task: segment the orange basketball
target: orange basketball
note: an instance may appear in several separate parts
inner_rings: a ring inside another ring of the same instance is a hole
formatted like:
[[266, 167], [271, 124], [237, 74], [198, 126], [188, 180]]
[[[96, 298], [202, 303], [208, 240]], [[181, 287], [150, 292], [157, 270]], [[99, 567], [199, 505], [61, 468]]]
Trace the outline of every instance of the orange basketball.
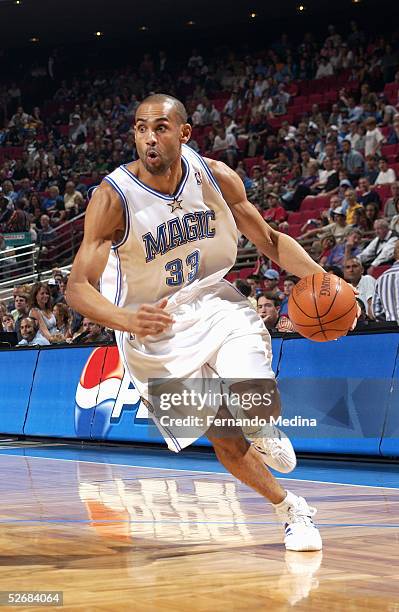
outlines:
[[352, 287], [342, 279], [334, 275], [325, 273], [318, 273], [302, 278], [294, 287], [288, 301], [288, 311], [289, 317], [296, 331], [305, 337], [315, 341], [322, 342], [336, 339], [347, 334], [353, 323], [357, 312], [357, 304], [355, 295]]

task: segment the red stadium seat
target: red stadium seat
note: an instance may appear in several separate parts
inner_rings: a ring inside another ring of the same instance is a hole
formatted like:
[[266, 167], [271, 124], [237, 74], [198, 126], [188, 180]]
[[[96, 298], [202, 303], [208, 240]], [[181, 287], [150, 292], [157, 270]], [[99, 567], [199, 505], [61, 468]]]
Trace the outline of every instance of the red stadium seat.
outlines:
[[377, 191], [379, 195], [382, 202], [383, 204], [390, 196], [391, 198], [391, 188], [389, 184], [386, 184], [382, 185], [378, 185], [373, 188]]
[[303, 211], [314, 210], [315, 206], [315, 200], [316, 198], [312, 196], [306, 196], [302, 202], [301, 205], [301, 210]]
[[399, 163], [392, 163], [394, 164], [389, 164], [391, 168], [395, 171], [396, 177], [398, 180], [399, 178]]
[[303, 224], [299, 223], [301, 224], [290, 224], [288, 229], [287, 234], [294, 238], [298, 237], [301, 233], [301, 228]]
[[321, 195], [316, 197], [314, 203], [314, 207], [316, 210], [320, 210], [327, 209], [330, 207], [330, 196]]
[[397, 156], [399, 152], [399, 144], [392, 144], [390, 145], [383, 145], [381, 151], [383, 156], [387, 157], [388, 156]]
[[298, 224], [301, 222], [301, 213], [299, 212], [291, 212], [289, 215], [288, 220], [289, 224]]
[[249, 268], [244, 268], [239, 271], [239, 278], [243, 279], [244, 281], [249, 276], [254, 273], [255, 268], [253, 267], [247, 267]]

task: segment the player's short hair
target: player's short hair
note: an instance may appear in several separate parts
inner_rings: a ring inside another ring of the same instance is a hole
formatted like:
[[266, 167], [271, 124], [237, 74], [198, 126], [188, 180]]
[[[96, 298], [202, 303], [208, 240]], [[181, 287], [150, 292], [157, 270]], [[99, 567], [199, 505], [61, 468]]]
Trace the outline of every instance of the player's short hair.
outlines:
[[181, 123], [187, 123], [188, 116], [185, 107], [181, 101], [174, 97], [168, 94], [157, 93], [147, 96], [139, 105], [136, 110], [135, 116], [137, 117], [140, 107], [145, 104], [153, 103], [157, 103], [170, 102], [173, 106], [176, 113]]

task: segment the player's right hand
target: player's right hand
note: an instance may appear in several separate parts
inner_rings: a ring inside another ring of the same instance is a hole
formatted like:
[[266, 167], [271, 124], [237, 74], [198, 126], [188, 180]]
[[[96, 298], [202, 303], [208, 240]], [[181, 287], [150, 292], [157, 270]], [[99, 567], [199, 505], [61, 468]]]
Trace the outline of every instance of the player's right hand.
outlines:
[[141, 305], [137, 311], [131, 314], [131, 323], [129, 326], [131, 332], [142, 338], [149, 335], [156, 335], [163, 332], [172, 325], [174, 321], [171, 315], [164, 310], [167, 304], [167, 300], [166, 298], [154, 305], [146, 304]]

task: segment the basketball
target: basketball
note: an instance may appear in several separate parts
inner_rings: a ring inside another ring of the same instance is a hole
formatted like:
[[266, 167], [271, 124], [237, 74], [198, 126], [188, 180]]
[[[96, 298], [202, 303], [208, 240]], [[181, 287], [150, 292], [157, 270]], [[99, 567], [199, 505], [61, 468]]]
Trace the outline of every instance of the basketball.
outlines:
[[288, 301], [288, 311], [289, 317], [296, 331], [308, 339], [319, 342], [323, 342], [336, 339], [347, 334], [353, 323], [357, 312], [357, 303], [353, 288], [344, 280], [334, 275], [325, 273], [318, 273], [302, 278], [294, 287]]

